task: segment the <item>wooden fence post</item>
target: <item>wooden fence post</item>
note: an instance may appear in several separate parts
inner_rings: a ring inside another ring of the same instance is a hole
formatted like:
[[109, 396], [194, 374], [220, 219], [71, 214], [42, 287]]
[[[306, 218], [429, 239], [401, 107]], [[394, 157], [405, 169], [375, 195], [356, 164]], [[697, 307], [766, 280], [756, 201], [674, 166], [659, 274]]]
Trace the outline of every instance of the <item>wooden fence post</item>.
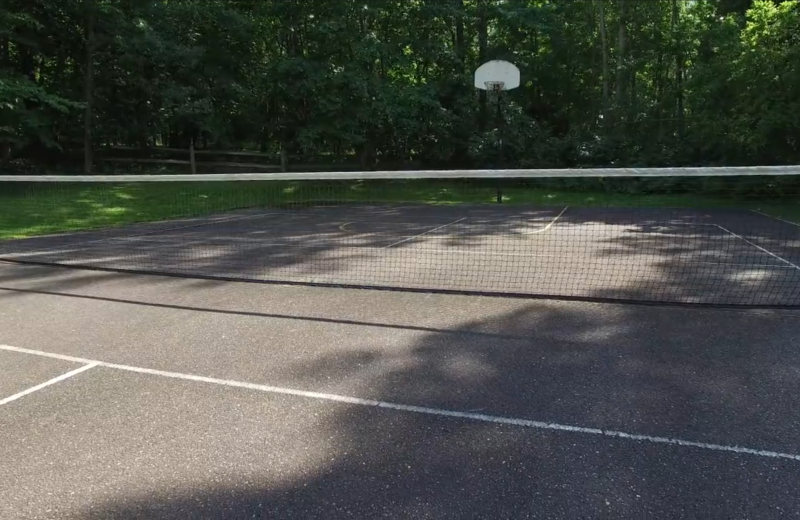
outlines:
[[190, 141], [190, 162], [191, 172], [193, 175], [197, 173], [196, 170], [195, 150], [194, 145], [194, 139], [193, 137]]

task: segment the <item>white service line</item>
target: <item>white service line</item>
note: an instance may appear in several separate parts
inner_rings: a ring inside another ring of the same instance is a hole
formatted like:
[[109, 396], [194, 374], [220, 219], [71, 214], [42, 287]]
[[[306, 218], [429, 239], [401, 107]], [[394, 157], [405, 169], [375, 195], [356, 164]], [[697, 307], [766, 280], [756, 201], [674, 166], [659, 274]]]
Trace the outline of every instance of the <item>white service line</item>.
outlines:
[[800, 266], [797, 265], [762, 247], [747, 239], [729, 230], [722, 226], [716, 225], [718, 227], [722, 230], [743, 241], [765, 253], [792, 267], [800, 271]]
[[800, 227], [800, 223], [789, 221], [789, 220], [778, 217], [773, 216], [758, 210], [749, 210], [752, 212], [768, 218], [789, 224], [798, 227]]
[[[424, 227], [428, 227], [436, 222], [425, 224], [421, 220], [436, 220], [440, 221], [445, 220], [449, 220], [449, 218], [436, 217], [436, 218], [430, 217], [413, 222], [402, 222], [374, 220], [355, 220], [345, 222], [339, 226], [339, 230], [352, 234], [359, 234], [372, 235], [384, 233], [387, 234], [393, 234], [393, 230], [383, 231], [352, 231], [347, 228], [353, 224], [367, 223], [372, 225], [377, 224], [387, 224], [391, 226]], [[453, 224], [451, 222], [445, 225]]]
[[485, 256], [513, 257], [534, 258], [563, 258], [564, 254], [529, 254], [525, 253], [480, 251], [473, 251], [465, 249], [455, 248], [442, 249], [440, 248], [416, 247], [415, 248], [407, 250], [408, 253], [416, 255], [422, 252], [427, 252], [447, 254], [472, 255]]
[[429, 230], [419, 234], [404, 239], [383, 247], [382, 249], [386, 249], [391, 248], [395, 246], [409, 241], [433, 232], [447, 227], [468, 219], [464, 217], [457, 220], [443, 225]]
[[645, 435], [590, 427], [585, 427], [491, 415], [401, 404], [389, 402], [257, 384], [123, 365], [3, 345], [0, 345], [0, 349], [15, 352], [81, 363], [89, 363], [81, 371], [95, 366], [142, 374], [217, 385], [326, 401], [381, 408], [440, 417], [450, 417], [472, 421], [522, 427], [526, 428], [594, 435], [652, 443], [696, 448], [715, 451], [791, 460], [800, 462], [800, 454], [785, 453], [751, 448], [691, 441], [675, 438]]
[[[191, 224], [141, 232], [128, 235], [121, 235], [83, 241], [69, 244], [69, 247], [82, 246], [82, 245], [109, 241], [109, 242], [118, 241], [136, 240], [153, 235], [156, 235], [173, 231], [213, 225], [236, 221], [250, 220], [260, 218], [271, 215], [286, 215], [282, 213], [263, 213], [263, 214], [234, 217], [211, 221], [198, 222]], [[32, 240], [39, 238], [58, 237], [68, 236], [69, 234], [65, 234], [49, 235], [29, 238]], [[152, 225], [167, 222], [169, 221], [156, 221], [152, 222], [133, 223], [133, 225], [140, 224], [148, 224]], [[47, 254], [53, 250], [51, 249], [40, 249], [35, 251]], [[121, 231], [125, 228], [112, 228], [116, 231]]]
[[[446, 254], [471, 255], [484, 256], [512, 257], [529, 258], [564, 258], [566, 254], [533, 254], [509, 252], [474, 251], [456, 248], [446, 249], [419, 247], [411, 249], [407, 251], [412, 254], [423, 254], [426, 252]], [[794, 265], [788, 266], [773, 264], [746, 264], [746, 268], [781, 269], [794, 269]], [[700, 266], [733, 266], [742, 267], [742, 263], [732, 262], [717, 262], [702, 260]], [[649, 254], [639, 254], [631, 253], [631, 259], [627, 262], [638, 264], [641, 257], [648, 259], [653, 256]], [[681, 260], [692, 261], [692, 258], [678, 258]], [[618, 261], [619, 264], [624, 265], [626, 261]], [[363, 248], [366, 249], [377, 249], [375, 248]]]
[[[49, 386], [67, 379], [73, 376], [102, 364], [99, 362], [89, 362], [86, 365], [45, 382], [13, 395], [4, 399], [0, 400], [0, 406], [4, 405], [11, 402]], [[4, 348], [4, 346], [0, 345], [0, 349], [9, 350]]]
[[536, 234], [543, 233], [549, 230], [561, 217], [569, 208], [569, 206], [566, 206], [546, 227], [541, 230], [534, 231], [525, 233], [525, 234], [530, 235]]

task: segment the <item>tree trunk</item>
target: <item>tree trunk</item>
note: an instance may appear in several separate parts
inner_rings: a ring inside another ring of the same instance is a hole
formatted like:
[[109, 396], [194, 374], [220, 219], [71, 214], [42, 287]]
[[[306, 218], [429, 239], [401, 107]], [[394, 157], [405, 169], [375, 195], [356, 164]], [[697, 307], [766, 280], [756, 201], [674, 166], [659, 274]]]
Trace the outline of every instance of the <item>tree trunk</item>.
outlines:
[[627, 85], [626, 80], [626, 54], [627, 38], [626, 15], [626, 0], [618, 0], [619, 8], [619, 22], [618, 45], [618, 51], [616, 77], [616, 100], [618, 108], [621, 112], [624, 105]]
[[0, 36], [0, 67], [11, 67], [10, 56], [10, 42], [9, 37], [4, 35], [5, 36]]
[[[10, 56], [10, 42], [8, 36], [2, 36], [0, 39], [0, 68], [11, 67]], [[11, 142], [0, 142], [0, 164], [5, 164], [10, 159], [11, 153]]]
[[[635, 112], [637, 108], [637, 89], [636, 91], [637, 83], [636, 84], [637, 76], [637, 62], [636, 55], [633, 47], [629, 51], [629, 67], [626, 68], [626, 72], [630, 82], [629, 105]], [[632, 39], [636, 43], [639, 27], [638, 20], [634, 18], [632, 27], [633, 33]]]
[[288, 172], [288, 153], [286, 147], [281, 142], [280, 153], [280, 160], [281, 172]]
[[455, 0], [455, 6], [457, 13], [455, 22], [456, 36], [455, 46], [457, 55], [459, 60], [459, 72], [462, 74], [466, 73], [466, 63], [467, 47], [465, 43], [464, 12], [464, 0]]
[[190, 141], [190, 145], [189, 149], [190, 155], [190, 170], [191, 174], [195, 175], [197, 173], [196, 164], [195, 148], [194, 143], [194, 137]]
[[93, 145], [92, 140], [93, 104], [94, 47], [95, 43], [94, 25], [95, 21], [94, 4], [94, 0], [84, 0], [85, 14], [85, 54], [84, 93], [85, 110], [84, 117], [84, 173], [91, 174], [93, 169]]
[[677, 112], [676, 116], [677, 122], [677, 132], [680, 139], [683, 139], [685, 131], [685, 122], [684, 91], [683, 86], [685, 65], [682, 47], [682, 43], [680, 40], [680, 12], [677, 0], [672, 0], [672, 13], [673, 43], [675, 50], [675, 64], [676, 94]]
[[[593, 95], [595, 89], [601, 84], [600, 74], [598, 70], [598, 48], [593, 40], [590, 55], [590, 62], [591, 78], [590, 91]], [[596, 2], [593, 0], [589, 3], [589, 8], [587, 11], [587, 23], [588, 31], [592, 33], [596, 24]], [[590, 104], [594, 118], [592, 122], [592, 127], [595, 128], [602, 109], [598, 110], [598, 105], [596, 101], [596, 97], [592, 95]]]
[[[478, 0], [478, 51], [478, 61], [482, 64], [487, 61], [488, 47], [488, 17], [487, 0]], [[482, 132], [486, 130], [488, 122], [488, 103], [487, 92], [484, 90], [479, 90], [479, 127]]]
[[664, 59], [664, 49], [662, 31], [657, 31], [656, 47], [658, 51], [655, 69], [653, 73], [654, 77], [654, 96], [655, 100], [654, 111], [655, 117], [657, 121], [657, 137], [660, 143], [663, 136], [663, 92], [664, 88], [663, 81]]
[[596, 0], [598, 11], [598, 22], [601, 41], [602, 63], [602, 81], [603, 103], [603, 120], [604, 124], [608, 124], [608, 109], [610, 101], [609, 70], [609, 50], [606, 27], [603, 3], [604, 0]]

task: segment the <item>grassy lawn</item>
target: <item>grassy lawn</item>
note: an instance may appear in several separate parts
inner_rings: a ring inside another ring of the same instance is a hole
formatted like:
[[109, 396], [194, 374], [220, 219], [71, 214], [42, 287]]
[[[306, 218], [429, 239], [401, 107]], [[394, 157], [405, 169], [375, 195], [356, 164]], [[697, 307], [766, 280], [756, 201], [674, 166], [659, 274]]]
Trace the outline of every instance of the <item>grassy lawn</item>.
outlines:
[[[244, 208], [263, 207], [308, 202], [409, 202], [435, 204], [494, 203], [496, 188], [490, 183], [473, 184], [462, 181], [419, 180], [396, 182], [376, 181], [303, 184], [295, 182], [224, 182], [190, 183], [171, 182], [112, 184], [67, 183], [38, 185], [18, 183], [0, 183], [0, 239], [20, 238], [45, 234], [111, 227], [140, 222], [205, 215]], [[690, 194], [631, 194], [606, 191], [573, 191], [562, 188], [525, 187], [518, 184], [503, 187], [504, 203], [543, 206], [686, 207], [730, 207], [756, 209], [773, 216], [800, 223], [800, 203], [768, 203]]]

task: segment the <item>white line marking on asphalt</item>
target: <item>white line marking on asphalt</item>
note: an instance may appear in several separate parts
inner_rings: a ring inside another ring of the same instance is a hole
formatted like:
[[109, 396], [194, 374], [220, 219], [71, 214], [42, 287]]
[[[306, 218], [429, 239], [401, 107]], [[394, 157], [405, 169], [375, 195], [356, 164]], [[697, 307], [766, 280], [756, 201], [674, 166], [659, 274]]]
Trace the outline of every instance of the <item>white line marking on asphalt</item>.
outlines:
[[[56, 250], [57, 252], [65, 247], [72, 247], [103, 242], [132, 241], [137, 241], [150, 237], [163, 235], [168, 236], [168, 232], [227, 223], [237, 221], [252, 220], [272, 215], [286, 215], [282, 213], [262, 213], [257, 215], [250, 215], [225, 218], [217, 220], [206, 220], [189, 224], [160, 229], [139, 232], [128, 235], [119, 235], [70, 243]], [[37, 236], [31, 237], [26, 240], [35, 240], [40, 238], [61, 237], [70, 236], [70, 233], [62, 234]], [[130, 225], [155, 225], [170, 221], [154, 221], [150, 222], [133, 223]], [[52, 252], [53, 248], [35, 250], [45, 254]], [[111, 228], [115, 231], [124, 231], [124, 228]], [[87, 235], [93, 232], [87, 231]]]
[[589, 427], [584, 427], [524, 419], [409, 405], [345, 396], [228, 380], [110, 363], [22, 348], [0, 345], [0, 350], [15, 352], [81, 363], [89, 363], [81, 371], [96, 366], [136, 373], [257, 391], [362, 406], [367, 406], [440, 417], [450, 417], [472, 421], [536, 429], [593, 435], [652, 443], [695, 448], [714, 451], [800, 461], [800, 454], [785, 453], [766, 450], [693, 441], [675, 438], [646, 435]]
[[[362, 224], [364, 223], [372, 225], [379, 224], [385, 224], [389, 226], [422, 227], [428, 227], [433, 224], [425, 224], [420, 220], [436, 220], [440, 221], [445, 220], [449, 220], [449, 218], [439, 217], [428, 217], [412, 222], [389, 221], [373, 220], [360, 220], [348, 221], [340, 225], [339, 229], [350, 234], [365, 235], [388, 234], [396, 234], [396, 231], [389, 230], [385, 231], [354, 231], [349, 229], [350, 226], [354, 224]], [[401, 239], [410, 236], [408, 235], [400, 235]], [[447, 225], [453, 224], [453, 222], [449, 222]], [[411, 235], [412, 238], [418, 235]]]
[[[0, 400], [0, 406], [4, 405], [30, 394], [47, 387], [72, 377], [80, 373], [95, 367], [101, 364], [100, 362], [88, 362], [88, 364], [72, 371], [68, 372], [50, 380], [13, 395], [4, 399]], [[0, 345], [0, 348], [7, 350], [4, 346]]]
[[[459, 248], [451, 248], [443, 249], [439, 248], [415, 247], [404, 251], [412, 254], [416, 254], [420, 252], [431, 253], [487, 256], [532, 258], [564, 258], [565, 254], [533, 254], [508, 252], [475, 251]], [[796, 267], [792, 266], [786, 266], [778, 264], [743, 264], [739, 262], [718, 262], [702, 260], [698, 265], [702, 266], [729, 266], [753, 268], [768, 269], [792, 269]], [[632, 253], [628, 262], [637, 265], [642, 261], [638, 258], [644, 256], [649, 258], [653, 255], [637, 254]], [[690, 256], [682, 260], [691, 261], [698, 261], [694, 258]], [[623, 265], [627, 261], [619, 259], [618, 264]], [[363, 248], [380, 251], [384, 248], [370, 248]]]
[[789, 220], [778, 217], [773, 216], [758, 210], [749, 210], [752, 212], [771, 219], [779, 221], [798, 227], [800, 227], [800, 223], [789, 221]]
[[798, 270], [800, 270], [800, 266], [797, 265], [762, 247], [743, 237], [719, 225], [715, 225], [724, 231], [756, 248], [765, 253]]
[[549, 230], [561, 217], [569, 208], [567, 205], [546, 227], [540, 230], [524, 233], [530, 235], [536, 234], [543, 233]]
[[442, 229], [460, 222], [466, 220], [467, 217], [464, 217], [457, 220], [429, 230], [424, 232], [393, 243], [383, 247], [385, 249], [391, 248], [395, 246], [409, 241], [433, 232]]

